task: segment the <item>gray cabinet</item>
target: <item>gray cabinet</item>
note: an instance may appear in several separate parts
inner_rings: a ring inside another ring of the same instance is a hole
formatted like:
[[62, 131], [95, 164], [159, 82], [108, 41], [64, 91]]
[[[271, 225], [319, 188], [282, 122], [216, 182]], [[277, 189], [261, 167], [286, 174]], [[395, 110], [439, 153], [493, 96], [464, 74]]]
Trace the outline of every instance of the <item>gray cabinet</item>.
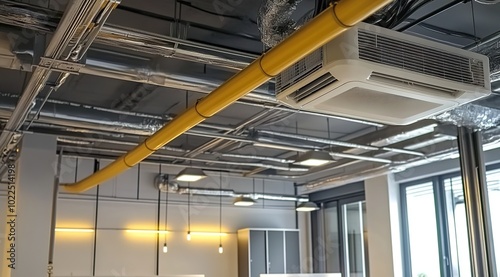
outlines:
[[238, 249], [239, 277], [258, 277], [262, 274], [283, 274], [300, 273], [300, 258], [299, 231], [292, 229], [244, 229], [238, 231]]

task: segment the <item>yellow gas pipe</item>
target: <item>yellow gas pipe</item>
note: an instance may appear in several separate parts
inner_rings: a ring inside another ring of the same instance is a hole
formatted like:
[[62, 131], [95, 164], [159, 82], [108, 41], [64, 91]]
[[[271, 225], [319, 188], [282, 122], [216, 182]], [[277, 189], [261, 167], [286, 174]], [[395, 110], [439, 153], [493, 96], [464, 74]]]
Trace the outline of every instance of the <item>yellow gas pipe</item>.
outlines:
[[298, 61], [325, 44], [352, 26], [361, 21], [393, 0], [341, 0], [320, 14], [279, 44], [260, 57], [244, 69], [228, 80], [192, 107], [179, 115], [139, 145], [107, 166], [84, 179], [73, 184], [63, 184], [66, 191], [78, 193], [92, 188], [132, 167], [146, 158], [162, 147], [201, 122], [217, 113]]

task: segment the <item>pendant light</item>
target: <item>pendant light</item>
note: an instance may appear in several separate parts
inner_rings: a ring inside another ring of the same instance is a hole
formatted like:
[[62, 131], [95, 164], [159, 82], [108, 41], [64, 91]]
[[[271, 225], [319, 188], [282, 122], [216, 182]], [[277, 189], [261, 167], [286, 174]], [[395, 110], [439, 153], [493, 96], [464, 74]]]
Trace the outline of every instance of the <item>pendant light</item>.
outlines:
[[316, 203], [312, 202], [308, 201], [310, 202], [304, 202], [300, 204], [296, 207], [296, 211], [303, 212], [310, 212], [314, 211], [319, 210], [319, 208]]
[[190, 182], [194, 182], [198, 181], [207, 177], [207, 176], [203, 171], [203, 170], [195, 168], [185, 168], [176, 176], [176, 180], [179, 181]]
[[[222, 233], [222, 195], [221, 193], [219, 196], [219, 233]], [[222, 238], [222, 236], [219, 236], [219, 248], [218, 250], [219, 254], [223, 254]], [[220, 191], [222, 191], [222, 173], [220, 173]]]
[[188, 230], [186, 238], [189, 241], [191, 241], [191, 236], [190, 219], [190, 202], [191, 194], [190, 187], [190, 183], [188, 183]]
[[252, 197], [250, 197], [242, 195], [236, 198], [235, 199], [233, 203], [236, 206], [251, 206], [255, 204], [257, 202], [254, 200], [255, 194], [255, 179], [253, 179], [253, 192]]
[[165, 212], [164, 231], [164, 238], [163, 253], [167, 253], [168, 252], [167, 239], [167, 231], [168, 213], [168, 199], [169, 195], [168, 184], [168, 175], [167, 178], [167, 188], [166, 193], [165, 208]]
[[300, 165], [304, 166], [313, 167], [325, 165], [334, 161], [332, 157], [328, 152], [311, 150], [301, 155], [300, 154], [294, 163]]

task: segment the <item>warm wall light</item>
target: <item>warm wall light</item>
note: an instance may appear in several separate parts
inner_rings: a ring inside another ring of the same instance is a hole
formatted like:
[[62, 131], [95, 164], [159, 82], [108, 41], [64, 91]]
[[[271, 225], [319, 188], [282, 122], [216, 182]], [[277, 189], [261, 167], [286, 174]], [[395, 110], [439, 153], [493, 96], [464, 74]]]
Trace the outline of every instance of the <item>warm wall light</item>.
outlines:
[[328, 152], [318, 151], [309, 151], [301, 155], [299, 155], [295, 163], [299, 165], [312, 167], [325, 165], [334, 161], [330, 154]]
[[127, 229], [129, 230], [125, 230], [125, 232], [130, 233], [147, 234], [163, 234], [168, 233], [168, 231], [160, 230], [139, 230]]
[[87, 229], [69, 228], [56, 228], [55, 231], [57, 232], [61, 232], [78, 233], [93, 233], [94, 231], [94, 229]]
[[[143, 230], [128, 229], [124, 231], [128, 233], [149, 234], [162, 234], [169, 233], [172, 231], [156, 230]], [[190, 239], [191, 237], [192, 236], [225, 236], [229, 235], [227, 233], [219, 232], [189, 232], [188, 234]], [[90, 229], [89, 229], [92, 233], [94, 231]]]
[[205, 173], [200, 169], [192, 168], [186, 168], [180, 172], [176, 177], [177, 182], [178, 181], [191, 182], [195, 182], [207, 177]]
[[303, 212], [309, 212], [319, 210], [319, 207], [313, 202], [303, 202], [297, 206], [296, 211]]

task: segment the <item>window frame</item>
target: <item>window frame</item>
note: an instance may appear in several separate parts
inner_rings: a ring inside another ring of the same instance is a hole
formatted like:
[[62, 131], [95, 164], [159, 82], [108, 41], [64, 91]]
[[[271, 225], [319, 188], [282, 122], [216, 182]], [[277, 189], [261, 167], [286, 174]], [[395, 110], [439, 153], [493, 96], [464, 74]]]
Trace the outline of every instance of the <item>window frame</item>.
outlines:
[[[416, 185], [428, 182], [432, 182], [433, 188], [436, 217], [436, 224], [438, 233], [439, 253], [441, 258], [440, 263], [441, 276], [452, 277], [454, 272], [459, 267], [458, 260], [454, 261], [452, 257], [452, 252], [449, 233], [450, 227], [448, 222], [450, 215], [446, 200], [445, 180], [457, 177], [461, 177], [461, 171], [457, 171], [448, 173], [400, 183], [400, 191], [401, 211], [400, 215], [401, 239], [401, 248], [403, 252], [402, 259], [404, 276], [412, 276], [411, 257], [411, 248], [409, 236], [408, 210], [406, 192], [406, 188]], [[500, 163], [486, 165], [485, 172], [487, 177], [488, 171], [500, 170]]]
[[[416, 185], [422, 184], [427, 182], [432, 183], [434, 200], [437, 234], [439, 257], [441, 257], [439, 262], [440, 266], [440, 276], [451, 277], [453, 265], [451, 261], [451, 252], [448, 233], [449, 231], [449, 227], [447, 222], [448, 216], [445, 197], [444, 179], [450, 178], [446, 175], [442, 175], [440, 176], [433, 176], [400, 184], [401, 217], [402, 243], [404, 272], [405, 276], [412, 276], [411, 255], [411, 248], [409, 236], [408, 206], [407, 205], [406, 188]], [[456, 178], [456, 174], [449, 174]]]
[[[342, 205], [361, 201], [365, 201], [364, 181], [332, 189], [331, 190], [323, 191], [321, 196], [317, 195], [311, 195], [309, 200], [313, 201], [321, 207], [320, 210], [313, 212], [311, 219], [311, 225], [313, 229], [313, 258], [314, 262], [313, 269], [313, 273], [326, 273], [326, 262], [326, 249], [316, 248], [316, 246], [326, 244], [326, 231], [325, 216], [324, 209], [328, 207], [336, 207], [337, 211], [337, 225], [339, 228], [338, 232], [339, 250], [339, 268], [343, 277], [346, 271], [345, 248], [346, 247], [343, 240], [344, 232], [343, 228], [341, 228], [344, 217], [342, 212]], [[370, 261], [366, 261], [367, 266]], [[322, 242], [318, 242], [318, 240], [322, 240]]]

